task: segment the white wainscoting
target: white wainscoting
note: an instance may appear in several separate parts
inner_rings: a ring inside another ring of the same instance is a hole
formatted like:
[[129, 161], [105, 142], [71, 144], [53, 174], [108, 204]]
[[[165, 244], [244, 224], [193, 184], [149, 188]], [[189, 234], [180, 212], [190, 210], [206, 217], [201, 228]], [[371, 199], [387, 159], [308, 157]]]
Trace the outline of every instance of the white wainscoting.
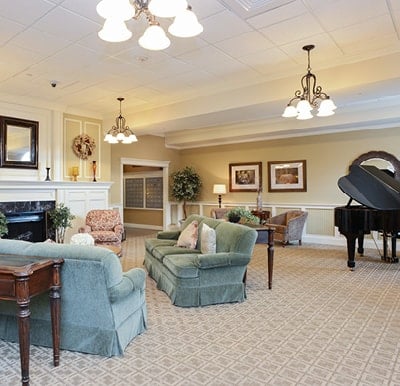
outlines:
[[[285, 204], [263, 203], [263, 210], [269, 210], [273, 216], [289, 210], [300, 210], [307, 211], [309, 215], [303, 233], [303, 242], [332, 245], [346, 246], [346, 238], [340, 234], [337, 228], [334, 224], [334, 208], [343, 205], [325, 204], [327, 205], [298, 203], [294, 204]], [[188, 214], [197, 214], [209, 216], [211, 209], [218, 207], [215, 202], [191, 202], [186, 204]], [[176, 228], [183, 217], [182, 203], [169, 202], [171, 215], [166, 228]], [[375, 231], [370, 235], [365, 235], [365, 240], [364, 244], [365, 248], [379, 248], [382, 254], [383, 245], [381, 236]], [[226, 202], [222, 207], [230, 207], [239, 206], [251, 210], [257, 209], [254, 202]]]

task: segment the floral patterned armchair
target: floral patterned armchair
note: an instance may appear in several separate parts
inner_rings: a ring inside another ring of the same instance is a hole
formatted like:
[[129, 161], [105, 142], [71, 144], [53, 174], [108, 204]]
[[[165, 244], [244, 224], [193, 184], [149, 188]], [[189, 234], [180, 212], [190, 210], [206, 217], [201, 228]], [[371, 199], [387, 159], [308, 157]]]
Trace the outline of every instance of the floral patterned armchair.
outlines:
[[91, 210], [86, 214], [85, 226], [79, 229], [79, 233], [89, 233], [94, 239], [95, 245], [112, 245], [120, 247], [124, 228], [121, 219], [119, 212], [117, 210], [109, 209], [104, 210]]

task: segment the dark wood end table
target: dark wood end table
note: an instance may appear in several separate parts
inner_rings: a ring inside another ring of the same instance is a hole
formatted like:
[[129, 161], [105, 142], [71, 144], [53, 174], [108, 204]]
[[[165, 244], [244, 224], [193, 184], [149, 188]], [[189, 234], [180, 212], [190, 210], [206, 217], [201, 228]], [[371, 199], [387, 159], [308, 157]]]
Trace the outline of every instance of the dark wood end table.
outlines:
[[272, 289], [273, 268], [274, 250], [274, 233], [275, 229], [271, 226], [266, 225], [262, 225], [246, 224], [248, 226], [256, 230], [258, 235], [256, 243], [263, 243], [267, 244], [268, 268], [268, 289]]
[[60, 268], [64, 261], [63, 259], [53, 259], [37, 257], [32, 257], [16, 255], [0, 254], [0, 300], [7, 300], [16, 301], [17, 305], [17, 310], [21, 367], [22, 381], [22, 385], [29, 385], [29, 363], [30, 341], [30, 325], [29, 321], [30, 313], [29, 306], [31, 298], [46, 291], [50, 291], [50, 307], [52, 327], [53, 357], [54, 366], [58, 366], [60, 361], [60, 290], [61, 286], [60, 275]]

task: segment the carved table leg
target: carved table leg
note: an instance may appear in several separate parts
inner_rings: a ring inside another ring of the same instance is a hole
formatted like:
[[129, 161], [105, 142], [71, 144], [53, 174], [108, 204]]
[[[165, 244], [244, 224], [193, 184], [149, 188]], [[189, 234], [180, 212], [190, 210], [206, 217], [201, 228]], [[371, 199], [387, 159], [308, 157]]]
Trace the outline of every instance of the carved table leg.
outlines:
[[272, 289], [273, 268], [274, 248], [274, 229], [269, 229], [268, 232], [268, 283], [268, 289]]
[[19, 337], [20, 358], [21, 364], [22, 385], [29, 385], [29, 365], [30, 343], [30, 314], [29, 305], [30, 301], [29, 294], [29, 277], [20, 277], [16, 279], [17, 310]]
[[60, 281], [60, 264], [54, 264], [53, 269], [53, 284], [50, 290], [50, 304], [51, 314], [52, 330], [53, 352], [53, 360], [54, 366], [58, 366], [60, 362], [60, 315], [61, 301], [60, 290], [61, 286]]

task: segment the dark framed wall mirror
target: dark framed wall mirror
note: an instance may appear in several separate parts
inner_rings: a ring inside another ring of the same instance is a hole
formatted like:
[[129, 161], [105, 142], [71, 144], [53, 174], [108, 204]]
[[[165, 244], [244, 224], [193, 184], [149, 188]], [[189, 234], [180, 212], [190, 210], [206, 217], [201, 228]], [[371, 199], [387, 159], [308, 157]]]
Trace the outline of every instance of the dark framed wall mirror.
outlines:
[[39, 122], [11, 117], [0, 116], [0, 140], [1, 142], [0, 167], [7, 168], [23, 168], [38, 169], [38, 136]]

